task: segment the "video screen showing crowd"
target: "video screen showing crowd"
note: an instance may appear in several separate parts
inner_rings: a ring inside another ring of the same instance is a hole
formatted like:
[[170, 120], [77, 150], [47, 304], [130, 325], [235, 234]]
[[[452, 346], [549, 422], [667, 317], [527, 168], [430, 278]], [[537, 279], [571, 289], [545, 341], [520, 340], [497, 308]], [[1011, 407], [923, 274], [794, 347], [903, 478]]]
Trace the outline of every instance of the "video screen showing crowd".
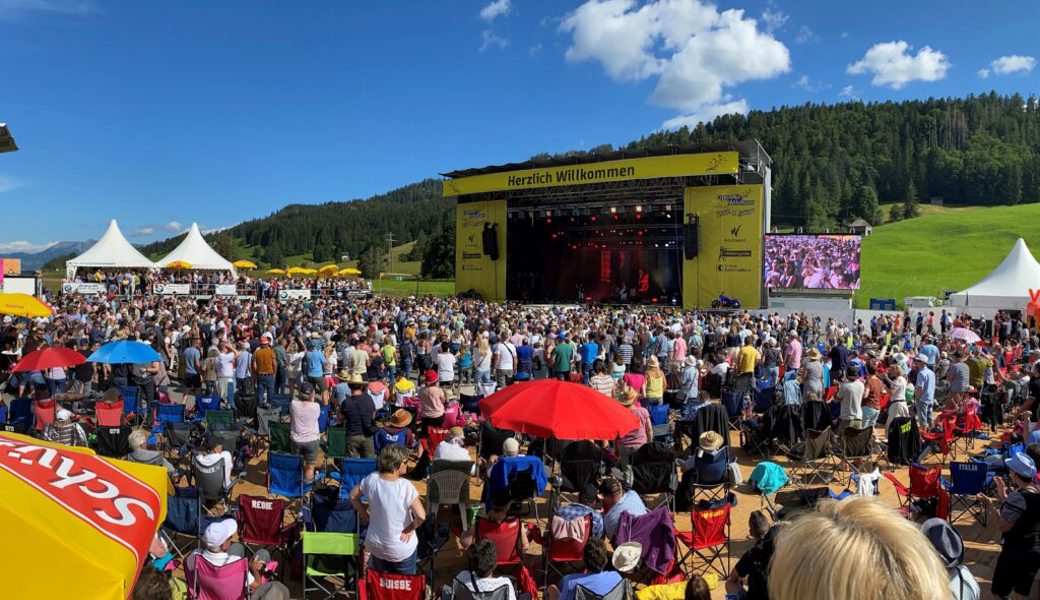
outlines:
[[860, 259], [861, 237], [854, 235], [767, 235], [764, 244], [764, 281], [767, 289], [857, 290], [860, 286]]

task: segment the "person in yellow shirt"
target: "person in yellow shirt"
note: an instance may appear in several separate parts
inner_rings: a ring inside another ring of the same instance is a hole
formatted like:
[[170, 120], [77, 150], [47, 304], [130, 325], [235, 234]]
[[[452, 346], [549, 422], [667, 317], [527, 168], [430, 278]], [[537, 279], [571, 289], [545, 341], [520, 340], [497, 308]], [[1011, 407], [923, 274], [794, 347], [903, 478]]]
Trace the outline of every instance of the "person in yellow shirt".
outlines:
[[762, 361], [762, 355], [753, 345], [753, 336], [749, 335], [744, 339], [744, 344], [739, 351], [737, 357], [737, 388], [741, 390], [748, 390], [754, 384], [754, 374], [756, 365]]

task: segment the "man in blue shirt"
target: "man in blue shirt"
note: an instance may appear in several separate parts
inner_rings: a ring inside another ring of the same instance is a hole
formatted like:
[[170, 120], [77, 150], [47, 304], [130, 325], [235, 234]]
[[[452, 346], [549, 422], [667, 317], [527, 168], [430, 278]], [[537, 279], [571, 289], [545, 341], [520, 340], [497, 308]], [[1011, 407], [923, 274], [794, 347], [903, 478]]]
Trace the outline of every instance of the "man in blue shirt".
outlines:
[[935, 383], [935, 373], [927, 366], [928, 356], [922, 352], [915, 357], [914, 364], [918, 370], [915, 382], [915, 408], [918, 425], [922, 428], [928, 427], [932, 422], [932, 411], [934, 403]]
[[307, 380], [321, 392], [323, 402], [328, 403], [328, 386], [324, 376], [325, 367], [328, 361], [321, 349], [323, 343], [319, 340], [315, 340], [311, 342], [311, 349], [307, 351], [304, 357], [303, 364]]
[[200, 375], [201, 363], [200, 339], [193, 338], [183, 352], [185, 383], [188, 393], [197, 396], [201, 390], [201, 379]]
[[927, 365], [929, 369], [934, 370], [937, 358], [939, 357], [940, 352], [937, 346], [932, 343], [931, 336], [925, 335], [923, 338], [924, 343], [920, 349], [920, 354], [924, 354], [928, 358]]
[[585, 385], [589, 384], [590, 379], [593, 368], [593, 364], [597, 357], [600, 349], [590, 336], [581, 346], [579, 350], [581, 359], [582, 373], [582, 380]]
[[610, 556], [602, 539], [594, 538], [589, 540], [584, 549], [583, 558], [586, 573], [568, 575], [562, 578], [558, 586], [550, 586], [546, 591], [546, 595], [549, 600], [574, 600], [576, 587], [580, 585], [596, 595], [605, 596], [622, 582], [622, 577], [616, 570], [605, 571]]
[[608, 477], [599, 484], [599, 493], [603, 511], [604, 533], [611, 541], [616, 536], [622, 513], [627, 512], [634, 517], [645, 515], [648, 511], [639, 494], [632, 490], [624, 493], [620, 482], [616, 478]]

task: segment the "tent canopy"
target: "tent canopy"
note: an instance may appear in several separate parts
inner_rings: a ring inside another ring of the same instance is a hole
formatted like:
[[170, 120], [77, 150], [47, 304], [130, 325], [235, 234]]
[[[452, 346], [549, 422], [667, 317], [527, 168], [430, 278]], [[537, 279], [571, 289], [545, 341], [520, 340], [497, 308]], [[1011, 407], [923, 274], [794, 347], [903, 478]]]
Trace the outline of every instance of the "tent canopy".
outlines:
[[170, 253], [156, 262], [156, 266], [161, 268], [173, 262], [178, 261], [190, 264], [191, 270], [204, 270], [227, 271], [237, 275], [237, 270], [231, 262], [221, 256], [205, 241], [197, 224], [193, 222], [184, 240]]
[[1040, 264], [1033, 256], [1022, 238], [1019, 238], [1006, 258], [988, 275], [973, 286], [950, 296], [951, 305], [997, 310], [1002, 309], [1011, 309], [1024, 310], [1030, 299], [1028, 289], [1040, 288]]
[[116, 221], [112, 219], [105, 234], [92, 246], [82, 254], [73, 259], [66, 262], [66, 276], [71, 279], [78, 269], [91, 268], [119, 268], [150, 269], [155, 267], [154, 263], [142, 254], [128, 242], [120, 230]]

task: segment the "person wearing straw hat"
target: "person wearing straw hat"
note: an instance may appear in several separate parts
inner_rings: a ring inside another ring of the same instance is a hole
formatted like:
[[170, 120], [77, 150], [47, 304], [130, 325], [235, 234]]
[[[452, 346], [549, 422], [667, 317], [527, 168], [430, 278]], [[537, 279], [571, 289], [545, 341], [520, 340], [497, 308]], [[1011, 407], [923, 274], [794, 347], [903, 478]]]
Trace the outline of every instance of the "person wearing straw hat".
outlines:
[[[584, 573], [564, 576], [558, 585], [549, 586], [546, 590], [546, 597], [550, 600], [574, 600], [576, 590], [579, 585], [596, 595], [604, 596], [622, 582], [622, 575], [616, 570], [606, 570], [608, 563], [612, 558], [603, 540], [594, 537], [588, 541], [583, 551]], [[625, 550], [618, 560], [623, 565], [630, 563], [631, 551]]]
[[377, 449], [381, 449], [384, 446], [393, 443], [399, 444], [411, 449], [415, 447], [416, 443], [414, 433], [409, 426], [410, 426], [413, 420], [412, 414], [406, 410], [402, 409], [397, 409], [390, 417], [389, 422], [376, 433], [374, 442]]
[[[1040, 567], [1040, 489], [1033, 483], [1037, 470], [1034, 462], [1027, 454], [1019, 452], [1004, 461], [1014, 491], [1008, 491], [1008, 483], [1001, 477], [994, 478], [996, 498], [979, 494], [989, 520], [1002, 533], [1002, 547], [995, 566], [992, 579], [992, 594], [998, 598], [1008, 598], [1014, 592], [1024, 598], [1029, 596], [1035, 575]], [[999, 510], [995, 507], [998, 501], [1003, 503]]]
[[802, 387], [802, 394], [804, 398], [809, 392], [813, 392], [819, 398], [823, 396], [823, 367], [820, 361], [821, 355], [817, 348], [811, 347], [804, 355], [805, 360], [802, 364], [802, 368], [800, 374], [803, 382]]
[[648, 411], [637, 402], [639, 394], [636, 390], [630, 387], [626, 387], [619, 402], [633, 413], [641, 425], [622, 437], [620, 444], [624, 454], [629, 455], [637, 450], [653, 438], [653, 430]]
[[469, 453], [465, 447], [465, 434], [462, 427], [455, 426], [449, 429], [449, 434], [435, 447], [433, 459], [437, 460], [460, 461], [471, 461]]
[[377, 430], [374, 420], [376, 409], [373, 400], [366, 392], [366, 382], [358, 375], [351, 374], [347, 382], [351, 393], [339, 406], [347, 436], [346, 447], [346, 454], [351, 457], [371, 458], [376, 456], [374, 444], [374, 436]]
[[935, 549], [939, 556], [949, 575], [951, 592], [953, 600], [974, 600], [981, 597], [980, 586], [968, 568], [963, 565], [965, 550], [961, 535], [946, 519], [932, 518], [925, 521], [920, 528], [922, 532]]

